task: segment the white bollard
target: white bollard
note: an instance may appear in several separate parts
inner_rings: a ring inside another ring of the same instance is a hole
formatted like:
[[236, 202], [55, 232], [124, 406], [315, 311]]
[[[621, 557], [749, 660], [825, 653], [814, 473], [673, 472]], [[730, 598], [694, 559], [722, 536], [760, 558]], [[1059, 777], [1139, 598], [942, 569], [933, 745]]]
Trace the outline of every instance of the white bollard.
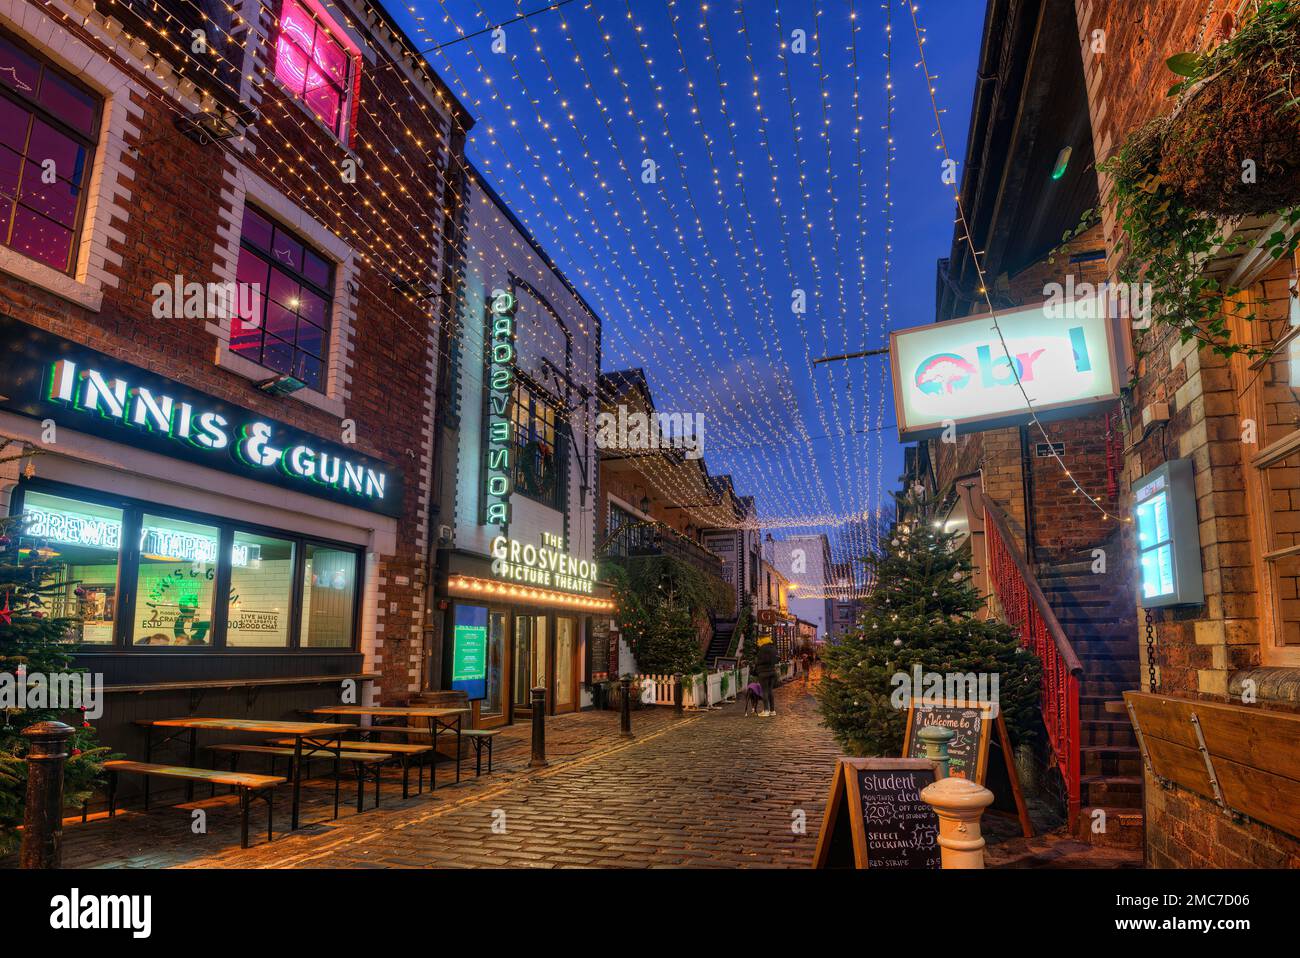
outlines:
[[967, 779], [948, 777], [939, 780], [920, 791], [920, 798], [933, 807], [939, 819], [940, 829], [938, 840], [944, 869], [982, 869], [984, 865], [983, 850], [986, 844], [981, 833], [980, 822], [984, 809], [995, 799], [991, 791]]

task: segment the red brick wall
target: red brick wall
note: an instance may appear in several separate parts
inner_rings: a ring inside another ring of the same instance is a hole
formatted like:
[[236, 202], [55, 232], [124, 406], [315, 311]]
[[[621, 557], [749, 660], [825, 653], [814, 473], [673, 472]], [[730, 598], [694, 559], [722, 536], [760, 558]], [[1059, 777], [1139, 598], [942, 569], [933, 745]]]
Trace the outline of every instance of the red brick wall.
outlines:
[[[1239, 370], [1223, 358], [1179, 344], [1177, 334], [1159, 327], [1134, 333], [1134, 346], [1141, 356], [1126, 429], [1125, 501], [1132, 482], [1170, 458], [1191, 457], [1194, 466], [1206, 599], [1204, 606], [1154, 612], [1158, 677], [1162, 693], [1243, 704], [1228, 692], [1233, 673], [1260, 663], [1260, 624], [1254, 563], [1261, 544], [1253, 539], [1245, 487], [1246, 457], [1256, 450], [1242, 443], [1238, 397], [1246, 385]], [[1224, 10], [1236, 11], [1242, 4], [1191, 0], [1151, 0], [1142, 4], [1118, 0], [1076, 0], [1095, 150], [1099, 163], [1112, 154], [1132, 131], [1172, 105], [1164, 93], [1174, 81], [1164, 62], [1174, 53], [1212, 45]], [[1297, 867], [1300, 863], [1300, 839], [1251, 821], [1235, 824], [1211, 801], [1176, 786], [1164, 788], [1148, 774], [1145, 791], [1148, 858], [1157, 867]], [[1105, 240], [1112, 270], [1118, 235], [1106, 177], [1099, 176]], [[1171, 421], [1143, 435], [1138, 417], [1143, 408], [1158, 401], [1170, 403]], [[1257, 708], [1291, 709], [1285, 702], [1260, 700]], [[1104, 53], [1093, 52], [1094, 31], [1103, 31]], [[1126, 555], [1133, 555], [1132, 528], [1126, 528]]]
[[[100, 310], [91, 311], [10, 275], [0, 275], [0, 310], [17, 318], [336, 443], [342, 439], [341, 418], [292, 398], [269, 398], [248, 379], [214, 364], [219, 341], [202, 319], [153, 319], [152, 285], [182, 273], [186, 282], [213, 282], [222, 211], [231, 211], [226, 175], [243, 163], [360, 254], [349, 389], [343, 417], [355, 421], [356, 448], [403, 474], [405, 489], [397, 554], [381, 557], [381, 621], [388, 646], [380, 655], [385, 698], [406, 695], [423, 616], [425, 474], [431, 449], [427, 419], [440, 305], [447, 297], [418, 302], [398, 292], [387, 277], [394, 272], [436, 284], [444, 282], [444, 233], [451, 227], [442, 210], [455, 208], [463, 156], [452, 162], [450, 151], [463, 149], [463, 133], [424, 101], [400, 68], [392, 68], [383, 42], [372, 38], [380, 62], [363, 66], [359, 110], [351, 153], [273, 84], [264, 83], [252, 153], [193, 142], [177, 131], [173, 121], [184, 108], [157, 85], [125, 51], [126, 43], [104, 42], [103, 31], [83, 29], [70, 18], [59, 25], [109, 59], [151, 95], [133, 98], [144, 110], [121, 161], [132, 174], [126, 219], [103, 224], [123, 233], [108, 246], [122, 261], [106, 267], [118, 285], [105, 289]], [[356, 183], [346, 185], [338, 172], [349, 155], [360, 162]], [[393, 159], [400, 148], [409, 159]]]

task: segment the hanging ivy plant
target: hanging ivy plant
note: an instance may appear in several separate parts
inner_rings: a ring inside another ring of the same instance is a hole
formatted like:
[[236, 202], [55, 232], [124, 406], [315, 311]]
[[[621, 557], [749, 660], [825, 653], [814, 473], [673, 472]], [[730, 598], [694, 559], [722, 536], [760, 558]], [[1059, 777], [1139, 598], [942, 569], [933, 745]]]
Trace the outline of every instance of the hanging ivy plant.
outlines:
[[[1181, 54], [1169, 59], [1168, 66], [1183, 78], [1169, 93], [1188, 95], [1182, 108], [1139, 127], [1099, 169], [1112, 178], [1115, 207], [1120, 230], [1118, 279], [1124, 283], [1149, 284], [1151, 322], [1176, 329], [1184, 343], [1193, 340], [1223, 356], [1260, 351], [1232, 341], [1229, 320], [1234, 315], [1251, 322], [1256, 316], [1233, 298], [1242, 291], [1204, 271], [1212, 256], [1231, 256], [1260, 241], [1255, 235], [1244, 239], [1234, 228], [1243, 212], [1264, 212], [1277, 217], [1282, 225], [1262, 239], [1263, 254], [1274, 260], [1295, 253], [1300, 204], [1282, 183], [1295, 156], [1295, 137], [1281, 147], [1259, 145], [1254, 173], [1271, 178], [1269, 192], [1249, 193], [1253, 185], [1242, 181], [1241, 145], [1254, 134], [1271, 144], [1278, 127], [1296, 123], [1300, 115], [1293, 86], [1300, 43], [1300, 0], [1277, 0], [1264, 4], [1237, 35], [1206, 55]], [[1230, 149], [1218, 140], [1217, 128], [1195, 126], [1213, 122], [1230, 127], [1239, 141]], [[1232, 190], [1220, 179], [1225, 161], [1233, 166]], [[1258, 117], [1266, 111], [1275, 118], [1266, 125]]]
[[1182, 98], [1173, 118], [1160, 162], [1161, 175], [1197, 209], [1222, 216], [1265, 214], [1300, 204], [1300, 30], [1300, 0], [1270, 0], [1236, 34], [1206, 54], [1182, 53], [1168, 59], [1168, 68], [1182, 78], [1168, 93]]

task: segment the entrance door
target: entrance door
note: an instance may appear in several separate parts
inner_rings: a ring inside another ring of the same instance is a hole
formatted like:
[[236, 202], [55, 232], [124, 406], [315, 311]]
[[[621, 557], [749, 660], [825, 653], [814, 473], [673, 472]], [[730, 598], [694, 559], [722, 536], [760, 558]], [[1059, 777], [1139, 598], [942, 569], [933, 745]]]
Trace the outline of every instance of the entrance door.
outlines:
[[545, 615], [516, 615], [515, 622], [512, 674], [512, 700], [515, 713], [531, 715], [531, 688], [546, 686], [547, 648], [547, 619]]
[[506, 697], [506, 638], [507, 616], [505, 612], [489, 611], [486, 656], [486, 685], [485, 698], [480, 704], [480, 725], [485, 729], [505, 723], [508, 719]]
[[555, 712], [564, 712], [573, 711], [576, 706], [576, 670], [577, 624], [575, 619], [567, 617], [556, 617], [555, 669], [553, 695]]

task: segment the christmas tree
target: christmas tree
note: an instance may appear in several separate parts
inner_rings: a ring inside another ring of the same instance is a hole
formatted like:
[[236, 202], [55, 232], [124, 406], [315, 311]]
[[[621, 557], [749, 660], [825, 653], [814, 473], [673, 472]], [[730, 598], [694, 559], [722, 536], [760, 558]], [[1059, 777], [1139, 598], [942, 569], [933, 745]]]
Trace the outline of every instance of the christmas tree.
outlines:
[[[55, 596], [74, 584], [59, 580], [46, 543], [22, 536], [21, 516], [0, 518], [0, 675], [6, 694], [0, 705], [5, 720], [0, 725], [0, 856], [16, 848], [24, 811], [27, 770], [25, 759], [27, 740], [20, 735], [22, 729], [41, 721], [61, 721], [74, 727], [65, 769], [65, 804], [71, 809], [85, 800], [96, 785], [107, 750], [96, 746], [94, 730], [78, 710], [10, 707], [28, 702], [13, 695], [18, 683], [28, 683], [33, 676], [53, 676], [72, 672], [73, 645], [68, 639], [79, 618], [50, 615]], [[11, 443], [0, 439], [0, 454]]]
[[620, 630], [636, 658], [638, 669], [642, 674], [694, 674], [704, 668], [699, 629], [717, 600], [714, 588], [702, 572], [683, 561], [670, 556], [646, 556], [609, 563], [606, 574], [612, 584]]
[[864, 558], [874, 582], [856, 628], [823, 648], [824, 676], [816, 693], [824, 723], [850, 755], [888, 757], [902, 755], [907, 696], [896, 694], [900, 689], [921, 696], [923, 691], [902, 683], [900, 676], [913, 680], [918, 665], [922, 673], [986, 675], [997, 676], [998, 704], [1015, 745], [1033, 739], [1038, 723], [1040, 668], [1037, 658], [1022, 648], [1012, 628], [995, 620], [975, 618], [986, 600], [971, 584], [972, 566], [969, 544], [956, 544], [957, 533], [946, 531], [936, 513], [935, 502], [915, 491], [899, 498], [900, 516], [872, 555]]

